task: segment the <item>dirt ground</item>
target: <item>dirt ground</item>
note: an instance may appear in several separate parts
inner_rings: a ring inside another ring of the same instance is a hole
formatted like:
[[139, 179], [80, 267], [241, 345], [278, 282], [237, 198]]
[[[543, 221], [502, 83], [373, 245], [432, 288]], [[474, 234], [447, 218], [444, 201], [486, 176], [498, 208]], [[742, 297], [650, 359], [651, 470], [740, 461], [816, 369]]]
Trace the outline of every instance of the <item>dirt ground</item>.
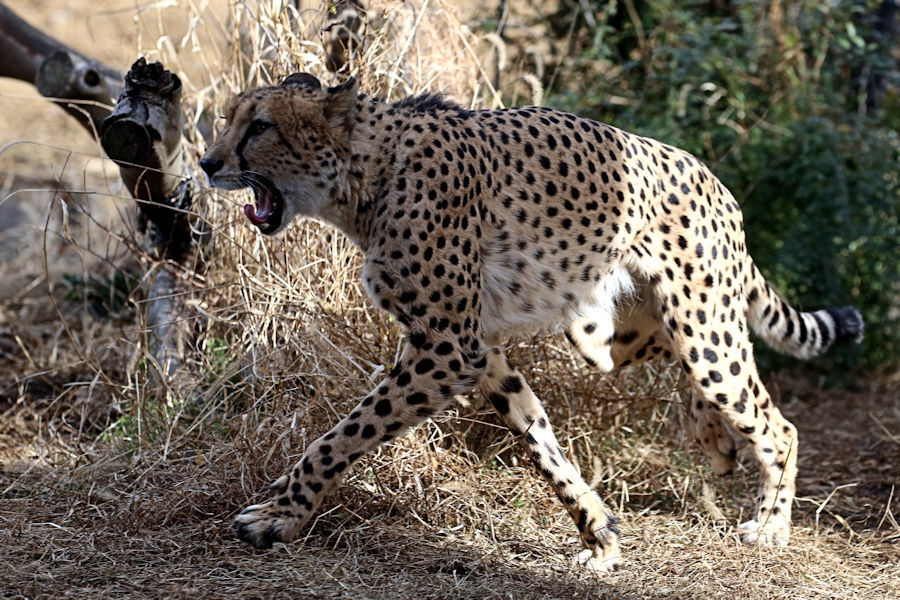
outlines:
[[[0, 467], [0, 587], [8, 598], [90, 597], [341, 598], [891, 598], [900, 595], [900, 532], [897, 482], [900, 478], [900, 410], [888, 387], [877, 386], [851, 391], [821, 391], [796, 378], [777, 378], [770, 383], [779, 392], [787, 415], [799, 428], [801, 443], [794, 535], [788, 548], [744, 548], [733, 538], [733, 527], [748, 499], [754, 474], [743, 471], [729, 478], [689, 485], [710, 485], [709, 502], [622, 507], [625, 568], [609, 576], [593, 576], [574, 565], [570, 557], [579, 550], [572, 529], [560, 507], [545, 503], [546, 516], [522, 508], [517, 525], [497, 516], [497, 528], [480, 526], [475, 535], [459, 534], [431, 518], [414, 494], [395, 498], [351, 492], [343, 504], [331, 505], [302, 540], [267, 551], [253, 550], [231, 538], [227, 525], [236, 507], [225, 505], [210, 488], [186, 512], [177, 489], [165, 489], [155, 498], [141, 498], [139, 491], [164, 487], [174, 464], [140, 471], [142, 477], [161, 479], [155, 488], [140, 480], [126, 463], [107, 461], [73, 470], [41, 468], [33, 438], [5, 436]], [[484, 497], [484, 519], [507, 509], [502, 496], [485, 489], [459, 490], [446, 485], [420, 493], [446, 496], [467, 492]], [[685, 450], [676, 443], [641, 441], [641, 451], [675, 453]], [[541, 497], [548, 495], [526, 470], [522, 475]], [[607, 499], [616, 504], [616, 490], [606, 490]]]
[[[575, 567], [572, 558], [580, 549], [570, 519], [530, 470], [510, 462], [497, 475], [476, 460], [454, 477], [420, 482], [419, 472], [407, 471], [396, 476], [406, 487], [392, 490], [354, 475], [297, 542], [258, 552], [232, 539], [227, 525], [245, 499], [235, 494], [242, 472], [215, 458], [216, 448], [199, 448], [148, 463], [127, 452], [116, 454], [102, 438], [59, 433], [45, 408], [77, 382], [91, 382], [92, 371], [63, 364], [50, 371], [37, 367], [55, 358], [27, 355], [41, 340], [66, 339], [58, 315], [47, 301], [47, 282], [85, 269], [85, 258], [61, 237], [43, 241], [49, 212], [52, 232], [63, 230], [57, 208], [49, 209], [58, 188], [109, 192], [82, 196], [88, 213], [103, 224], [127, 223], [129, 205], [115, 188], [115, 166], [101, 158], [95, 143], [64, 112], [44, 101], [26, 84], [0, 80], [0, 311], [0, 595], [4, 598], [323, 598], [372, 599], [726, 598], [730, 600], [781, 598], [900, 598], [900, 398], [897, 379], [862, 381], [844, 390], [824, 389], [799, 376], [778, 375], [767, 383], [787, 417], [798, 426], [801, 444], [793, 539], [787, 548], [748, 548], [735, 541], [734, 526], [747, 518], [756, 475], [752, 467], [724, 480], [711, 476], [694, 446], [666, 424], [667, 435], [649, 435], [639, 422], [618, 423], [604, 432], [588, 432], [593, 440], [612, 439], [605, 461], [639, 465], [618, 483], [599, 492], [622, 515], [624, 569], [600, 578]], [[142, 5], [120, 0], [10, 0], [7, 4], [31, 22], [85, 52], [125, 71], [140, 48], [152, 54], [156, 43], [180, 43], [188, 24], [170, 1]], [[447, 505], [466, 503], [466, 524], [444, 518]], [[107, 326], [70, 307], [85, 331]], [[443, 418], [428, 431], [459, 428], [464, 421]], [[403, 469], [386, 459], [369, 466]], [[426, 466], [441, 459], [439, 448], [425, 459]], [[82, 238], [91, 240], [91, 223], [85, 223]], [[181, 67], [191, 73], [189, 51]]]

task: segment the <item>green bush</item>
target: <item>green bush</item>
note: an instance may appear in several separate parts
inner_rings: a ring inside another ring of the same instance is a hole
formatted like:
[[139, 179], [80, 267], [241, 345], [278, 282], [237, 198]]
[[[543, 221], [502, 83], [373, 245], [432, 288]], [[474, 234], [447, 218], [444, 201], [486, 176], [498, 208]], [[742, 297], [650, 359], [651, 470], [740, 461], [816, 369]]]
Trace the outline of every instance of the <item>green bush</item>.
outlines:
[[[576, 28], [576, 57], [561, 60], [562, 82], [548, 103], [684, 148], [706, 161], [743, 206], [749, 248], [760, 269], [794, 306], [805, 309], [852, 304], [860, 308], [867, 323], [865, 347], [836, 350], [813, 364], [834, 373], [855, 369], [894, 369], [900, 361], [900, 323], [897, 299], [900, 288], [900, 158], [898, 76], [890, 42], [880, 38], [876, 21], [879, 2], [841, 0], [825, 3], [802, 0], [778, 4], [784, 12], [772, 11], [776, 3], [742, 2], [678, 2], [670, 0], [635, 2], [639, 24], [615, 0], [593, 3], [593, 25], [580, 21]], [[763, 352], [764, 367], [785, 364]]]

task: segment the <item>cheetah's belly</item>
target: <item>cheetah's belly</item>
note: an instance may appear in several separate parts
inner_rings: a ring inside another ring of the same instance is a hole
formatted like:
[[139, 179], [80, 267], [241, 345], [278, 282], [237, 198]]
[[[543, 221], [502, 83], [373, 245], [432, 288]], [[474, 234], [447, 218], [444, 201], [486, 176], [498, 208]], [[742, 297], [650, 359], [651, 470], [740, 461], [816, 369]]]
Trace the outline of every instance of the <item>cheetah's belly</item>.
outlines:
[[559, 332], [575, 319], [586, 316], [599, 323], [605, 323], [611, 332], [616, 313], [616, 305], [620, 298], [633, 292], [635, 284], [629, 271], [622, 264], [606, 265], [590, 265], [592, 276], [585, 281], [582, 277], [557, 270], [549, 269], [547, 265], [525, 256], [487, 253], [484, 259], [482, 274], [482, 289], [483, 293], [482, 322], [486, 340], [490, 343], [497, 343], [502, 339], [544, 332]]

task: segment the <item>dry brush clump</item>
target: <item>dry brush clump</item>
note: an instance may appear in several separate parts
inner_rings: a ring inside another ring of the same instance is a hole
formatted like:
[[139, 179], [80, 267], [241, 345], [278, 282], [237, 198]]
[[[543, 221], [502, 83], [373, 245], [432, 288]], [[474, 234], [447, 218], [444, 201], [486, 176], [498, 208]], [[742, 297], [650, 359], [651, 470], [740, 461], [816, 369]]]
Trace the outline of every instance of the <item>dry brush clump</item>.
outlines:
[[[138, 309], [113, 318], [86, 316], [87, 291], [74, 303], [53, 280], [49, 296], [28, 306], [43, 314], [51, 333], [29, 343], [43, 354], [22, 353], [21, 380], [48, 381], [46, 388], [31, 386], [28, 398], [41, 397], [43, 404], [31, 404], [41, 435], [56, 434], [38, 453], [48, 457], [43, 466], [7, 483], [7, 493], [38, 477], [48, 488], [88, 490], [104, 504], [104, 520], [129, 533], [212, 518], [224, 537], [228, 518], [303, 455], [304, 447], [349, 411], [397, 361], [402, 343], [401, 328], [371, 306], [360, 284], [360, 254], [334, 229], [305, 221], [272, 240], [246, 224], [239, 207], [249, 196], [205, 191], [196, 212], [211, 233], [196, 262], [186, 265], [162, 264], [142, 273], [136, 266], [149, 264], [134, 230], [99, 227], [117, 249], [116, 257], [100, 256], [94, 264], [110, 278], [125, 270], [147, 280], [158, 269], [173, 269], [182, 281], [180, 319], [192, 342], [177, 373], [162, 378], [140, 337]], [[193, 24], [179, 45], [160, 39], [157, 53], [167, 67], [182, 73], [188, 122], [197, 126], [215, 119], [230, 96], [245, 88], [274, 83], [293, 71], [307, 71], [335, 84], [353, 73], [366, 91], [392, 100], [425, 90], [441, 90], [472, 107], [495, 106], [501, 101], [484, 62], [486, 43], [466, 28], [446, 0], [397, 1], [369, 1], [365, 30], [340, 74], [326, 72], [322, 12], [299, 12], [279, 3], [231, 4], [228, 20], [215, 20], [189, 2], [180, 6]], [[527, 541], [549, 536], [548, 548], [556, 554], [562, 542], [575, 551], [575, 529], [542, 480], [521, 462], [517, 445], [480, 398], [473, 395], [454, 404], [451, 411], [361, 461], [310, 528], [338, 541], [368, 534], [384, 519], [419, 527], [456, 539], [479, 540], [483, 552], [541, 552]], [[653, 366], [606, 376], [587, 370], [560, 338], [548, 336], [509, 350], [546, 403], [564, 449], [577, 459], [601, 493], [616, 507], [668, 508], [684, 514], [707, 471], [682, 451], [674, 455], [635, 442], [639, 439], [673, 439], [684, 449], [684, 435], [678, 425], [682, 391], [671, 369]], [[195, 161], [206, 147], [202, 136], [190, 131], [188, 153]], [[141, 306], [140, 287], [126, 286], [130, 304]], [[41, 373], [46, 364], [76, 365]], [[6, 397], [26, 397], [10, 388]]]

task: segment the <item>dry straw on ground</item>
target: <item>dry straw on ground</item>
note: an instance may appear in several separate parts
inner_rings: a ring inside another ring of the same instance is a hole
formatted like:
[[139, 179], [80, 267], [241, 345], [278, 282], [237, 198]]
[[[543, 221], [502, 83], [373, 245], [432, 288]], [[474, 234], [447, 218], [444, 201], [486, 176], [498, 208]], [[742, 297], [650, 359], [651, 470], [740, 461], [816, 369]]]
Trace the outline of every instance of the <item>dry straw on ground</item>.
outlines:
[[[207, 194], [197, 212], [213, 231], [202, 272], [176, 268], [184, 283], [184, 323], [194, 342], [180, 371], [162, 386], [147, 355], [136, 322], [141, 295], [115, 296], [143, 261], [137, 235], [127, 223], [128, 201], [111, 190], [112, 210], [65, 218], [56, 213], [30, 247], [9, 256], [1, 275], [7, 282], [23, 277], [23, 265], [40, 264], [39, 272], [3, 294], [0, 346], [6, 376], [0, 386], [0, 587], [6, 597], [100, 597], [519, 598], [610, 597], [647, 598], [886, 598], [900, 591], [898, 508], [900, 412], [883, 398], [892, 385], [875, 383], [856, 393], [824, 393], [792, 379], [773, 390], [802, 432], [797, 532], [789, 549], [741, 548], [730, 532], [750, 505], [755, 472], [724, 480], [713, 477], [681, 428], [681, 395], [676, 372], [662, 364], [603, 377], [589, 370], [555, 337], [517, 345], [509, 353], [526, 370], [557, 426], [562, 444], [624, 520], [625, 571], [600, 579], [574, 568], [570, 557], [580, 548], [570, 519], [537, 475], [520, 463], [517, 445], [477, 395], [463, 399], [444, 415], [362, 461], [296, 543], [260, 553], [231, 539], [227, 525], [238, 508], [262, 497], [262, 487], [300, 457], [306, 445], [358, 402], [397, 358], [403, 333], [382, 314], [370, 308], [359, 283], [359, 253], [333, 229], [302, 223], [276, 239], [263, 239], [241, 216], [239, 195]], [[147, 46], [185, 81], [185, 102], [192, 124], [215, 116], [231, 94], [301, 69], [338, 82], [324, 70], [320, 12], [296, 13], [269, 3], [233, 3], [226, 18], [190, 2], [169, 3], [166, 19], [190, 23], [181, 38], [161, 37]], [[370, 2], [369, 30], [346, 67], [367, 91], [392, 99], [427, 89], [442, 90], [475, 108], [500, 102], [489, 75], [499, 42], [471, 34], [446, 0], [384, 1]], [[71, 196], [49, 193], [55, 211]], [[102, 193], [97, 175], [80, 188]], [[192, 137], [191, 156], [200, 156], [204, 142]]]

